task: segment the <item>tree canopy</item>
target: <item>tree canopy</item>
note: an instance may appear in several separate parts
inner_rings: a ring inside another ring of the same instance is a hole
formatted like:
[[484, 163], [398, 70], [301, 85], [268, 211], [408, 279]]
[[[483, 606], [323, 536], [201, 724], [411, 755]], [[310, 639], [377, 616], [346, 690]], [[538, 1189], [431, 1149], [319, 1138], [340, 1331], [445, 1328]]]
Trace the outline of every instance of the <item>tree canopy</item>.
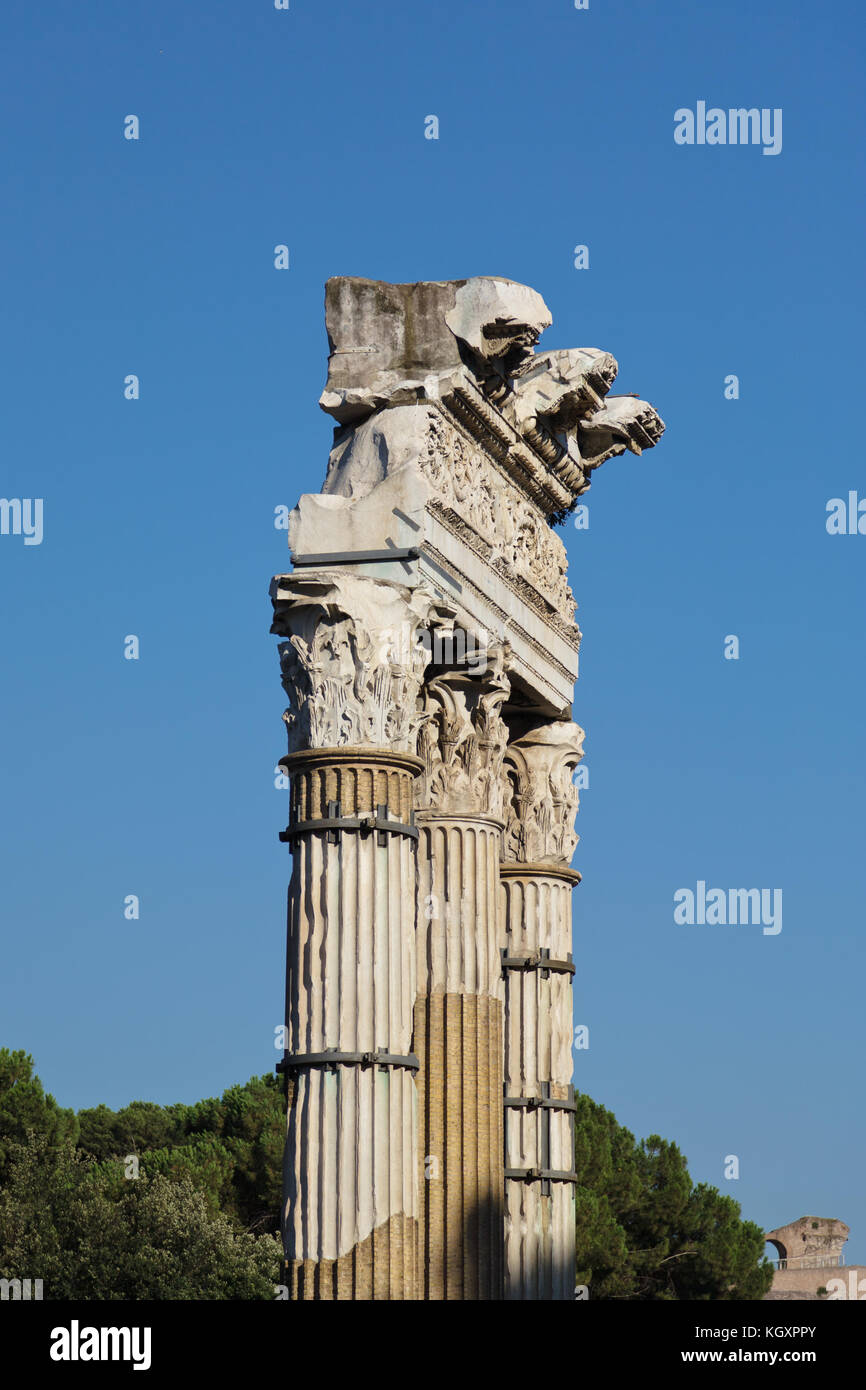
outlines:
[[204, 1190], [187, 1175], [140, 1174], [136, 1181], [125, 1180], [121, 1166], [110, 1160], [101, 1164], [68, 1143], [51, 1150], [44, 1137], [33, 1136], [27, 1145], [13, 1145], [7, 1179], [0, 1191], [0, 1262], [4, 1278], [42, 1278], [45, 1299], [128, 1300], [273, 1299], [281, 1252], [276, 1238], [243, 1233], [230, 1218], [210, 1210]]
[[35, 1074], [33, 1057], [23, 1051], [11, 1051], [7, 1048], [0, 1048], [0, 1184], [2, 1184], [8, 1164], [11, 1145], [25, 1141], [29, 1132], [44, 1137], [49, 1145], [58, 1145], [67, 1141], [74, 1144], [78, 1137], [78, 1120], [72, 1109], [62, 1109], [51, 1095], [45, 1093], [41, 1082]]
[[[77, 1113], [60, 1107], [43, 1089], [29, 1054], [0, 1049], [0, 1278], [42, 1278], [46, 1299], [272, 1299], [280, 1277], [279, 1216], [285, 1101], [275, 1076], [261, 1076], [191, 1105], [135, 1101], [115, 1112], [103, 1104]], [[588, 1286], [590, 1299], [653, 1300], [749, 1300], [762, 1298], [773, 1279], [760, 1226], [741, 1219], [739, 1203], [706, 1184], [693, 1184], [678, 1146], [655, 1135], [639, 1142], [602, 1106], [580, 1094], [575, 1121], [576, 1283]]]
[[685, 1159], [676, 1145], [655, 1135], [639, 1142], [603, 1107], [584, 1095], [578, 1096], [575, 1130], [575, 1170], [581, 1177], [576, 1189], [577, 1283], [588, 1286], [590, 1299], [721, 1301], [761, 1299], [772, 1283], [772, 1266], [763, 1257], [765, 1235], [758, 1224], [742, 1220], [738, 1202], [706, 1184], [692, 1185]]
[[41, 1278], [46, 1299], [274, 1299], [282, 1255], [278, 1238], [282, 1144], [285, 1126], [284, 1103], [276, 1078], [260, 1077], [229, 1088], [222, 1097], [166, 1107], [138, 1100], [116, 1112], [103, 1105], [76, 1113], [63, 1109], [43, 1090], [29, 1054], [1, 1049], [0, 1054], [0, 1278]]

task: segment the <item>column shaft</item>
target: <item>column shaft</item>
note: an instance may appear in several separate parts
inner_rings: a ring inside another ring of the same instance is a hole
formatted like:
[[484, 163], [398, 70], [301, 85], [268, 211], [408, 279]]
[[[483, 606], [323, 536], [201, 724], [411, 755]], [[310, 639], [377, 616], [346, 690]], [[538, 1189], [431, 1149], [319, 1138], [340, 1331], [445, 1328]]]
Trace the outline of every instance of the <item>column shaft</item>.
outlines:
[[[505, 1091], [508, 1098], [572, 1100], [572, 976], [562, 969], [544, 969], [540, 961], [531, 968], [505, 968]], [[512, 1300], [565, 1300], [573, 1298], [574, 1270], [574, 1210], [573, 1183], [561, 1180], [506, 1178], [506, 1298]], [[505, 899], [506, 955], [507, 961], [536, 960], [546, 949], [552, 962], [565, 962], [571, 950], [571, 896], [577, 873], [547, 864], [509, 864], [501, 866]], [[505, 1168], [515, 1170], [533, 1169], [571, 1173], [574, 1165], [572, 1112], [566, 1110], [507, 1106], [505, 1113]]]
[[[417, 1106], [414, 1071], [408, 1066], [347, 1063], [292, 1065], [292, 1057], [326, 1052], [411, 1055], [412, 1010], [415, 993], [414, 902], [416, 850], [411, 836], [374, 829], [327, 828], [327, 819], [374, 816], [405, 825], [412, 820], [412, 784], [418, 760], [389, 750], [324, 748], [290, 755], [284, 762], [292, 779], [292, 825], [302, 827], [292, 840], [294, 864], [289, 893], [286, 1015], [289, 1073], [289, 1099], [284, 1174], [285, 1211], [284, 1236], [290, 1297], [298, 1299], [403, 1300], [416, 1298], [417, 1240]], [[324, 820], [322, 828], [302, 828]]]
[[502, 1297], [503, 1226], [502, 1099], [502, 986], [500, 960], [501, 910], [499, 874], [502, 823], [487, 817], [440, 816], [419, 812], [418, 995], [415, 1007], [414, 1048], [420, 1059], [419, 1152], [422, 1296], [426, 1300], [496, 1300]]

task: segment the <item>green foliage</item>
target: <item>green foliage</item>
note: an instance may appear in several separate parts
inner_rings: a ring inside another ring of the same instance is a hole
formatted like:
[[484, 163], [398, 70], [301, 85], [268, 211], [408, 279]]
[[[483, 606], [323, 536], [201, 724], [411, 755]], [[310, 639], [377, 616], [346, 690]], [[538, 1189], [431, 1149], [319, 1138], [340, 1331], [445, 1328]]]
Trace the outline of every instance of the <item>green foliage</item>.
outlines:
[[286, 1127], [285, 1102], [281, 1087], [275, 1076], [252, 1078], [245, 1086], [234, 1086], [224, 1093], [221, 1103], [224, 1111], [223, 1139], [235, 1158], [233, 1186], [237, 1212], [251, 1229], [278, 1229], [281, 1198], [282, 1161]]
[[[279, 1277], [279, 1209], [286, 1106], [274, 1076], [256, 1077], [227, 1089], [221, 1097], [165, 1107], [138, 1100], [115, 1112], [103, 1105], [74, 1114], [45, 1094], [27, 1053], [0, 1049], [0, 1277], [43, 1278], [46, 1298], [270, 1299]], [[577, 1282], [589, 1285], [592, 1299], [657, 1300], [752, 1300], [761, 1298], [773, 1279], [759, 1226], [741, 1219], [739, 1204], [706, 1184], [693, 1185], [678, 1146], [655, 1135], [639, 1142], [601, 1105], [578, 1095], [575, 1130]], [[129, 1155], [137, 1156], [139, 1177], [130, 1177]]]
[[285, 1104], [277, 1078], [266, 1075], [229, 1088], [221, 1098], [209, 1098], [193, 1104], [162, 1107], [146, 1102], [134, 1102], [116, 1113], [104, 1105], [80, 1112], [80, 1149], [98, 1160], [119, 1159], [132, 1153], [139, 1157], [141, 1170], [170, 1177], [185, 1176], [204, 1192], [210, 1209], [233, 1216], [249, 1230], [276, 1232], [279, 1228], [281, 1168], [285, 1129]]
[[69, 1141], [74, 1143], [78, 1136], [78, 1122], [73, 1111], [59, 1107], [53, 1096], [45, 1093], [41, 1082], [34, 1072], [33, 1058], [24, 1052], [0, 1048], [0, 1183], [3, 1182], [11, 1148], [14, 1144], [23, 1142], [30, 1131], [43, 1136], [49, 1145], [57, 1145]]
[[585, 1096], [578, 1096], [575, 1131], [575, 1168], [581, 1179], [576, 1190], [577, 1248], [577, 1282], [588, 1285], [593, 1299], [750, 1301], [762, 1298], [772, 1282], [772, 1266], [763, 1258], [764, 1234], [755, 1223], [741, 1221], [739, 1204], [706, 1184], [692, 1185], [685, 1159], [675, 1145], [655, 1135], [639, 1143], [608, 1111]]
[[185, 1175], [142, 1174], [135, 1180], [124, 1179], [122, 1165], [110, 1161], [100, 1164], [68, 1143], [52, 1147], [43, 1136], [32, 1135], [27, 1145], [11, 1145], [8, 1179], [0, 1192], [0, 1277], [43, 1279], [45, 1299], [144, 1300], [272, 1299], [279, 1276], [280, 1249], [273, 1235], [255, 1236], [242, 1232], [230, 1218], [210, 1212], [204, 1191]]
[[150, 1102], [136, 1101], [116, 1112], [104, 1105], [79, 1112], [80, 1135], [79, 1144], [84, 1151], [100, 1159], [127, 1154], [140, 1154], [148, 1150], [172, 1146], [181, 1141], [185, 1133], [184, 1114], [189, 1108], [184, 1106], [163, 1107]]
[[235, 1170], [235, 1159], [228, 1147], [213, 1135], [195, 1135], [191, 1141], [180, 1146], [149, 1150], [140, 1161], [140, 1171], [151, 1177], [159, 1174], [170, 1179], [190, 1181], [202, 1193], [208, 1210], [213, 1215], [220, 1213], [236, 1215], [236, 1207], [233, 1188]]
[[692, 1189], [684, 1223], [684, 1240], [697, 1247], [698, 1254], [684, 1275], [682, 1297], [694, 1300], [760, 1300], [769, 1289], [773, 1275], [772, 1265], [763, 1258], [765, 1241], [762, 1229], [755, 1223], [741, 1221], [739, 1203], [705, 1184], [700, 1184]]

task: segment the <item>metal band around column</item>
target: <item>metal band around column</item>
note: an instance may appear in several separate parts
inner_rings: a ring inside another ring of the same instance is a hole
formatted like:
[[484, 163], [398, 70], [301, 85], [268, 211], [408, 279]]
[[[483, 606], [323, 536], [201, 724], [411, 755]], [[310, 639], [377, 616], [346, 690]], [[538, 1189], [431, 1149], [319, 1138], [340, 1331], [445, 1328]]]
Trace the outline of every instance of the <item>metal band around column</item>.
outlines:
[[420, 1067], [419, 1059], [413, 1054], [404, 1055], [392, 1054], [384, 1051], [368, 1052], [343, 1052], [331, 1049], [318, 1053], [293, 1054], [284, 1058], [276, 1064], [275, 1070], [279, 1073], [286, 1073], [306, 1067], [335, 1067], [339, 1065], [355, 1065], [363, 1068], [373, 1066], [384, 1068], [392, 1067], [415, 1071]]
[[575, 1172], [568, 1172], [564, 1170], [555, 1170], [535, 1168], [526, 1168], [524, 1169], [505, 1169], [505, 1179], [548, 1182], [553, 1181], [568, 1183], [578, 1183], [579, 1175]]
[[524, 956], [507, 956], [506, 948], [502, 948], [501, 952], [503, 973], [507, 970], [527, 971], [537, 969], [541, 969], [541, 978], [548, 978], [550, 971], [575, 975], [575, 967], [572, 954], [569, 952], [564, 960], [551, 958], [549, 948], [542, 948], [538, 951]]
[[[573, 1099], [568, 1100], [543, 1097], [506, 1097], [503, 1103], [506, 1108], [524, 1108], [529, 1110], [540, 1109], [568, 1111], [575, 1113], [577, 1107]], [[570, 1088], [573, 1096], [573, 1087]]]
[[297, 822], [279, 833], [279, 841], [286, 843], [303, 834], [325, 831], [331, 843], [336, 843], [338, 830], [354, 830], [362, 833], [376, 830], [378, 845], [384, 845], [388, 834], [402, 835], [417, 841], [419, 836], [418, 828], [413, 825], [387, 819], [387, 805], [377, 804], [376, 814], [371, 813], [358, 817], [342, 817], [340, 802], [328, 802], [328, 816], [324, 819], [315, 819]]
[[570, 1151], [574, 1151], [573, 1136], [576, 1107], [573, 1084], [569, 1084], [567, 1099], [550, 1096], [551, 1082], [540, 1082], [541, 1096], [514, 1097], [504, 1096], [504, 1108], [535, 1110], [540, 1112], [540, 1141], [542, 1165], [538, 1168], [505, 1168], [505, 1178], [521, 1181], [540, 1181], [542, 1195], [549, 1195], [551, 1181], [576, 1183], [578, 1178], [577, 1172], [549, 1169], [550, 1145], [550, 1112], [554, 1110], [570, 1112], [572, 1139]]

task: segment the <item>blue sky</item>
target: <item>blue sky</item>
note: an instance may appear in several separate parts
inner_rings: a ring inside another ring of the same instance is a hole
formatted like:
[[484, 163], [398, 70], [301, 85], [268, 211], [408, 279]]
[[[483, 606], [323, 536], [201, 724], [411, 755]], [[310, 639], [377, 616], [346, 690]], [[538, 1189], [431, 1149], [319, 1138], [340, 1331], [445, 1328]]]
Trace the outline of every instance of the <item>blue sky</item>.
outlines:
[[[656, 451], [612, 460], [594, 475], [587, 532], [563, 527], [584, 638], [574, 715], [587, 731], [575, 915], [576, 1021], [590, 1026], [590, 1050], [576, 1054], [576, 1082], [635, 1132], [677, 1140], [696, 1179], [715, 1183], [767, 1229], [805, 1214], [840, 1217], [853, 1228], [847, 1256], [866, 1263], [863, 975], [863, 588], [866, 536], [828, 536], [826, 502], [866, 486], [857, 415], [863, 388], [863, 6], [852, 2], [639, 3], [615, 0], [472, 3], [302, 3], [279, 13], [265, 0], [37, 7], [9, 0], [2, 19], [3, 215], [3, 497], [44, 499], [43, 543], [1, 535], [4, 762], [0, 1043], [32, 1051], [45, 1084], [65, 1104], [192, 1101], [272, 1068], [283, 993], [286, 795], [274, 789], [273, 765], [285, 749], [267, 582], [289, 559], [273, 510], [321, 487], [332, 429], [316, 403], [327, 370], [322, 285], [334, 273], [399, 281], [502, 274], [539, 289], [555, 317], [541, 345], [604, 347], [621, 362], [617, 388], [652, 400], [669, 427]], [[674, 924], [673, 892], [701, 880], [710, 886], [783, 888], [783, 931]], [[706, 104], [783, 109], [783, 151], [674, 144], [674, 110]], [[124, 920], [125, 895], [140, 895], [140, 920]], [[140, 637], [140, 660], [123, 660], [125, 635]], [[277, 243], [290, 246], [290, 270], [273, 269]], [[139, 115], [140, 140], [122, 138], [126, 115]], [[140, 400], [123, 399], [128, 373], [141, 378]], [[740, 660], [723, 659], [726, 635], [740, 637]], [[574, 245], [589, 246], [589, 270], [574, 269]], [[740, 1158], [738, 1181], [722, 1176], [727, 1154]], [[423, 138], [427, 115], [439, 116], [440, 139]], [[724, 399], [724, 379], [739, 376], [740, 399]]]

